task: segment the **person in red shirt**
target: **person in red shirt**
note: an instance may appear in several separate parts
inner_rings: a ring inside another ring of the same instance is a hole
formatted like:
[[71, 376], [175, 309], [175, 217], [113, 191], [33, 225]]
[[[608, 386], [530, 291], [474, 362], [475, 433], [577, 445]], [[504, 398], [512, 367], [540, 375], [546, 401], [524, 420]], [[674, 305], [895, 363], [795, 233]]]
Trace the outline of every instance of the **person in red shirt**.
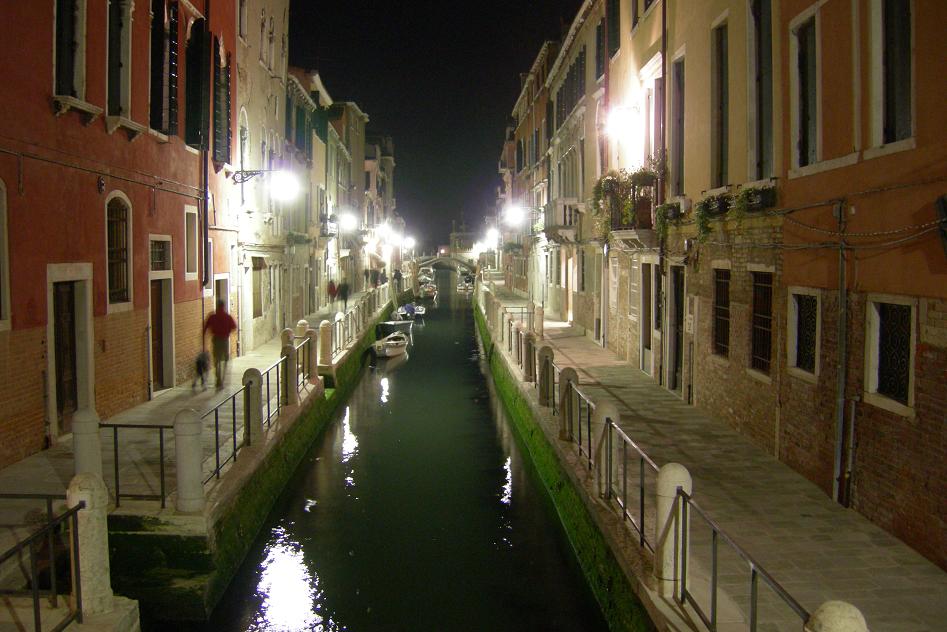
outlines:
[[218, 391], [223, 388], [226, 376], [226, 367], [229, 360], [229, 340], [231, 333], [238, 327], [227, 311], [225, 301], [218, 299], [216, 311], [208, 317], [203, 329], [204, 336], [210, 330], [212, 338], [212, 348], [216, 380], [216, 387]]

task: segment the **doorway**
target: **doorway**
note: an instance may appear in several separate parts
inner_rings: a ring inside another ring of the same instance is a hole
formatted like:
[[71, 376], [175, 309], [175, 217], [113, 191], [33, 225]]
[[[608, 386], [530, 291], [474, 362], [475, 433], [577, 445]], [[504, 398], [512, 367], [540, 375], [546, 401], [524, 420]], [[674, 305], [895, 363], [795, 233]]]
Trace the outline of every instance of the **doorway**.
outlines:
[[684, 266], [670, 266], [670, 273], [671, 293], [669, 308], [669, 326], [670, 332], [668, 353], [670, 361], [668, 369], [668, 384], [670, 389], [680, 394], [682, 390], [684, 311]]
[[566, 262], [565, 271], [566, 269], [565, 279], [566, 319], [570, 324], [574, 322], [573, 306], [574, 294], [576, 283], [574, 265], [575, 260], [571, 250], [566, 257]]
[[641, 342], [640, 367], [646, 374], [651, 375], [653, 358], [652, 349], [653, 309], [652, 311], [653, 301], [652, 283], [653, 275], [653, 264], [647, 263], [641, 263], [641, 281], [640, 330], [639, 334]]
[[152, 394], [174, 386], [175, 363], [173, 345], [173, 325], [172, 300], [173, 294], [170, 278], [151, 278], [150, 283], [150, 291], [149, 324], [150, 336], [149, 343], [151, 359], [151, 388]]
[[78, 408], [77, 340], [76, 333], [76, 282], [67, 281], [53, 283], [53, 315], [56, 409], [56, 435], [70, 434], [73, 415]]

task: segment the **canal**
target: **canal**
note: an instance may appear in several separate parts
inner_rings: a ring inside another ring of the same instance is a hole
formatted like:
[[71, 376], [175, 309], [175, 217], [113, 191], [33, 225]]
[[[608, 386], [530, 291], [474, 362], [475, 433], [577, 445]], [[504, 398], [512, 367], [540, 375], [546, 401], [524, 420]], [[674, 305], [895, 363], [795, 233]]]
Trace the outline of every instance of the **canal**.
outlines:
[[499, 403], [491, 395], [475, 335], [469, 295], [455, 293], [456, 274], [438, 271], [439, 299], [428, 302], [428, 316], [415, 326], [406, 362], [381, 361], [364, 373], [343, 413], [313, 446], [279, 500], [240, 571], [204, 629], [217, 631], [400, 630], [600, 630], [607, 629], [546, 493], [516, 439]]

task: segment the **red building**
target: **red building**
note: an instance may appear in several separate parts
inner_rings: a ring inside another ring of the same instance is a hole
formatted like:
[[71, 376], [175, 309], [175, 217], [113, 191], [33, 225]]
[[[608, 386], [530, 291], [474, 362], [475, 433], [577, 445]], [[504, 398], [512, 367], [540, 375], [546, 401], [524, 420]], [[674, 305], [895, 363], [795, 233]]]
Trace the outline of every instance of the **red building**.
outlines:
[[235, 3], [206, 0], [48, 0], [0, 3], [0, 75], [6, 79], [0, 99], [0, 252], [0, 464], [5, 466], [69, 435], [75, 411], [89, 409], [104, 419], [190, 377], [192, 360], [200, 345], [202, 320], [213, 307], [214, 294], [230, 297], [227, 273], [232, 239], [229, 194], [233, 84], [230, 71], [235, 45]]

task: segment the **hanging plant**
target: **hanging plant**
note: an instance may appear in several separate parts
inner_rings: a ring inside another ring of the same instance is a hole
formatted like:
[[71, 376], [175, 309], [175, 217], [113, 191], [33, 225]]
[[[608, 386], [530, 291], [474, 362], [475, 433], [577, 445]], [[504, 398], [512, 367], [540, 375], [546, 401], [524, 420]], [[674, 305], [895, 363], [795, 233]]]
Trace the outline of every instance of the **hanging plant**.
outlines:
[[745, 187], [736, 194], [733, 199], [732, 210], [741, 215], [749, 211], [756, 211], [761, 210], [775, 206], [776, 200], [776, 191], [774, 187]]
[[655, 229], [660, 239], [665, 240], [668, 235], [669, 223], [673, 221], [675, 222], [681, 218], [681, 211], [680, 204], [676, 202], [660, 204], [655, 210]]
[[702, 242], [705, 241], [710, 232], [710, 219], [709, 200], [706, 198], [696, 204], [693, 211], [697, 232], [698, 241]]

